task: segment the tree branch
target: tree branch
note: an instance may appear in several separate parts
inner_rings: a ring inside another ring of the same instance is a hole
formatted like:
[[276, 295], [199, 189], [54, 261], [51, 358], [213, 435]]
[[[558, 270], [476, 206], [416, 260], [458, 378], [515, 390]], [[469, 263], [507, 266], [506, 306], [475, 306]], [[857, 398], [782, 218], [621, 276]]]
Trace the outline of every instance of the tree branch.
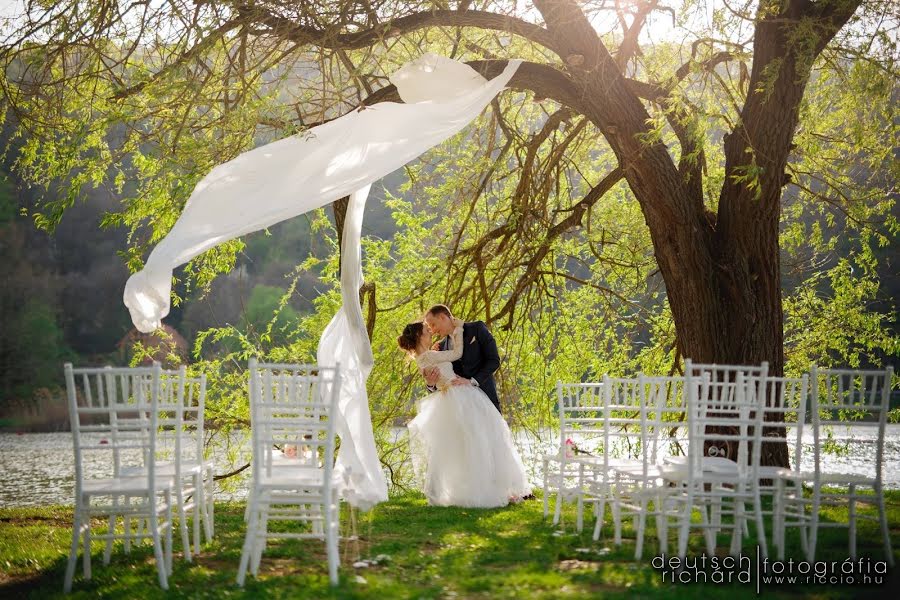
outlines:
[[616, 57], [616, 61], [620, 68], [623, 72], [628, 61], [639, 52], [638, 38], [646, 22], [646, 19], [650, 12], [656, 9], [659, 0], [652, 0], [640, 6], [634, 16], [634, 19], [631, 25], [625, 32], [623, 40], [619, 47]]
[[518, 18], [490, 12], [474, 10], [437, 10], [417, 13], [395, 19], [358, 32], [340, 33], [315, 28], [302, 25], [253, 5], [238, 5], [238, 12], [246, 20], [268, 26], [272, 35], [301, 44], [311, 44], [330, 49], [356, 49], [372, 45], [386, 39], [428, 27], [444, 26], [469, 27], [507, 32], [521, 37], [555, 51], [553, 38], [546, 29]]
[[140, 92], [148, 85], [162, 78], [167, 74], [183, 65], [207, 49], [231, 31], [242, 26], [241, 19], [230, 19], [212, 31], [205, 37], [173, 61], [152, 75], [146, 80], [114, 93], [111, 99], [122, 99]]
[[617, 167], [603, 178], [600, 182], [589, 191], [587, 195], [572, 208], [571, 214], [550, 228], [537, 249], [528, 261], [507, 302], [494, 316], [495, 321], [508, 315], [508, 320], [504, 328], [509, 329], [512, 324], [512, 314], [518, 301], [528, 286], [535, 282], [540, 275], [540, 271], [537, 267], [549, 252], [553, 241], [565, 232], [581, 223], [584, 214], [605, 194], [624, 177], [624, 171], [621, 167]]

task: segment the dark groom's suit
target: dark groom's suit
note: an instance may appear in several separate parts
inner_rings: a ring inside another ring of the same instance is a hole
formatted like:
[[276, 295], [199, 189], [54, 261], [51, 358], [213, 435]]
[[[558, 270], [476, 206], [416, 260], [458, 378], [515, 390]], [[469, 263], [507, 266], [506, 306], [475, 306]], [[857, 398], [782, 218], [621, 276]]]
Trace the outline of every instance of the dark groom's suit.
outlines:
[[[456, 374], [466, 379], [476, 379], [479, 387], [488, 397], [500, 413], [500, 406], [493, 374], [498, 369], [500, 362], [499, 355], [495, 340], [483, 320], [463, 324], [463, 353], [460, 359], [452, 363], [453, 369]], [[441, 342], [440, 350], [448, 350], [449, 336]]]

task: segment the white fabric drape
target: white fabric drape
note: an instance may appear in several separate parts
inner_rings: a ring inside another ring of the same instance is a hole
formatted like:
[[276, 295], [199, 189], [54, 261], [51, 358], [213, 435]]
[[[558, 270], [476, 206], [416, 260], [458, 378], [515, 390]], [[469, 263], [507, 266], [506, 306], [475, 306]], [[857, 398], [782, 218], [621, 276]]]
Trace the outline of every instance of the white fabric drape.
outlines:
[[[145, 333], [156, 329], [169, 311], [172, 270], [216, 245], [325, 205], [352, 193], [359, 215], [354, 236], [345, 226], [344, 239], [354, 239], [357, 248], [344, 253], [356, 257], [356, 267], [343, 269], [343, 275], [359, 276], [359, 229], [368, 186], [461, 130], [479, 114], [512, 77], [521, 61], [512, 60], [498, 77], [487, 81], [466, 65], [428, 53], [403, 67], [391, 77], [406, 104], [386, 102], [358, 110], [297, 135], [256, 148], [212, 169], [195, 188], [173, 230], [152, 250], [143, 270], [133, 275], [125, 285], [124, 299], [136, 327]], [[345, 305], [326, 330], [320, 343], [320, 358], [335, 356], [347, 377], [342, 379], [348, 391], [336, 424], [342, 433], [341, 455], [356, 456], [341, 463], [350, 468], [351, 484], [362, 486], [346, 492], [366, 505], [386, 499], [384, 479], [375, 451], [364, 384], [371, 366], [371, 350], [362, 321], [356, 287], [343, 290]]]
[[370, 185], [350, 195], [344, 226], [341, 251], [341, 280], [342, 306], [321, 335], [317, 358], [318, 364], [325, 366], [340, 365], [338, 409], [339, 417], [335, 422], [337, 434], [341, 437], [341, 446], [335, 466], [335, 473], [343, 483], [342, 497], [352, 505], [365, 510], [377, 503], [387, 499], [387, 487], [376, 449], [367, 397], [366, 382], [374, 363], [371, 347], [362, 313], [358, 291], [363, 282], [361, 263], [361, 226]]

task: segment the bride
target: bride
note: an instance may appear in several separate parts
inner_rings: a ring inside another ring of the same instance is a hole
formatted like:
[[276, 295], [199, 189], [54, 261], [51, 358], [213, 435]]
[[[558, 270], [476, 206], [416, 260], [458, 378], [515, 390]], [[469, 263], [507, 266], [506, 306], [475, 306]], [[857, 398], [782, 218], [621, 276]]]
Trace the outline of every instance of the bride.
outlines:
[[522, 462], [514, 445], [508, 426], [486, 395], [467, 380], [461, 380], [465, 385], [454, 384], [459, 378], [453, 373], [452, 362], [460, 358], [463, 348], [462, 338], [463, 322], [455, 318], [450, 351], [430, 350], [431, 338], [421, 321], [407, 325], [398, 340], [400, 347], [412, 356], [420, 370], [434, 366], [441, 372], [436, 391], [419, 402], [417, 416], [408, 424], [413, 464], [417, 475], [424, 483], [423, 490], [430, 504], [440, 506], [497, 507], [518, 501], [531, 493]]

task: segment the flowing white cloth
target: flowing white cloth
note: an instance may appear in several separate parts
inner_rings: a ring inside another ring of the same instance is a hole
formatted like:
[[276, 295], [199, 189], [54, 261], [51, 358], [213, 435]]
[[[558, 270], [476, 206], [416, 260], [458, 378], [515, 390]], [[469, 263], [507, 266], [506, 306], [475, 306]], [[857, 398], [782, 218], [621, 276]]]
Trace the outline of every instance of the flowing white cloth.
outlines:
[[318, 364], [328, 366], [339, 364], [340, 386], [338, 401], [339, 418], [335, 420], [336, 431], [342, 440], [335, 466], [336, 478], [343, 482], [342, 497], [352, 505], [364, 510], [387, 499], [388, 493], [375, 444], [367, 395], [366, 382], [374, 363], [360, 304], [358, 292], [363, 282], [361, 266], [360, 237], [364, 210], [370, 186], [366, 186], [351, 195], [345, 219], [341, 259], [341, 288], [343, 304], [324, 331], [320, 339], [317, 358]]
[[[144, 332], [154, 331], [169, 312], [172, 270], [216, 245], [320, 207], [358, 191], [364, 197], [363, 189], [466, 127], [512, 78], [521, 61], [511, 60], [500, 76], [488, 81], [464, 64], [428, 53], [403, 67], [391, 77], [406, 104], [386, 102], [356, 111], [300, 134], [251, 150], [211, 170], [195, 188], [173, 230], [152, 250], [143, 270], [133, 275], [125, 285], [124, 299], [136, 328]], [[371, 350], [362, 321], [356, 289], [343, 291], [344, 304], [353, 310], [340, 310], [321, 338], [319, 357], [339, 362], [348, 378], [342, 378], [341, 411], [336, 424], [342, 435], [341, 454], [349, 454], [343, 465], [350, 468], [352, 489], [345, 490], [345, 497], [361, 506], [386, 499], [384, 479], [375, 449], [364, 384], [371, 366]], [[343, 271], [359, 274], [359, 221], [355, 223], [357, 252], [349, 251], [357, 264], [342, 267]], [[344, 238], [349, 233], [345, 222]]]
[[[403, 85], [408, 85], [418, 94], [433, 80], [435, 86], [449, 75], [469, 92], [447, 99], [439, 97], [410, 104], [383, 102], [348, 114], [302, 133], [256, 148], [212, 169], [196, 186], [181, 215], [169, 233], [151, 252], [143, 270], [133, 275], [126, 284], [124, 299], [136, 327], [143, 332], [154, 331], [169, 312], [172, 270], [216, 245], [331, 203], [385, 176], [461, 130], [479, 114], [512, 77], [521, 61], [512, 59], [499, 77], [486, 81], [471, 68], [455, 61], [429, 54], [404, 66], [394, 77], [402, 98], [404, 93]], [[482, 85], [471, 88], [472, 76], [480, 77]], [[459, 75], [460, 67], [471, 72], [467, 79]]]
[[449, 384], [455, 377], [451, 363], [462, 354], [462, 326], [461, 322], [451, 336], [451, 349], [443, 351], [426, 351], [416, 358], [418, 368], [437, 367], [439, 371], [438, 391], [419, 401], [417, 417], [408, 424], [412, 462], [421, 486], [430, 504], [439, 506], [492, 507], [504, 506], [513, 498], [521, 498], [532, 493], [525, 470], [507, 425], [488, 397], [479, 389], [471, 385], [454, 386]]

